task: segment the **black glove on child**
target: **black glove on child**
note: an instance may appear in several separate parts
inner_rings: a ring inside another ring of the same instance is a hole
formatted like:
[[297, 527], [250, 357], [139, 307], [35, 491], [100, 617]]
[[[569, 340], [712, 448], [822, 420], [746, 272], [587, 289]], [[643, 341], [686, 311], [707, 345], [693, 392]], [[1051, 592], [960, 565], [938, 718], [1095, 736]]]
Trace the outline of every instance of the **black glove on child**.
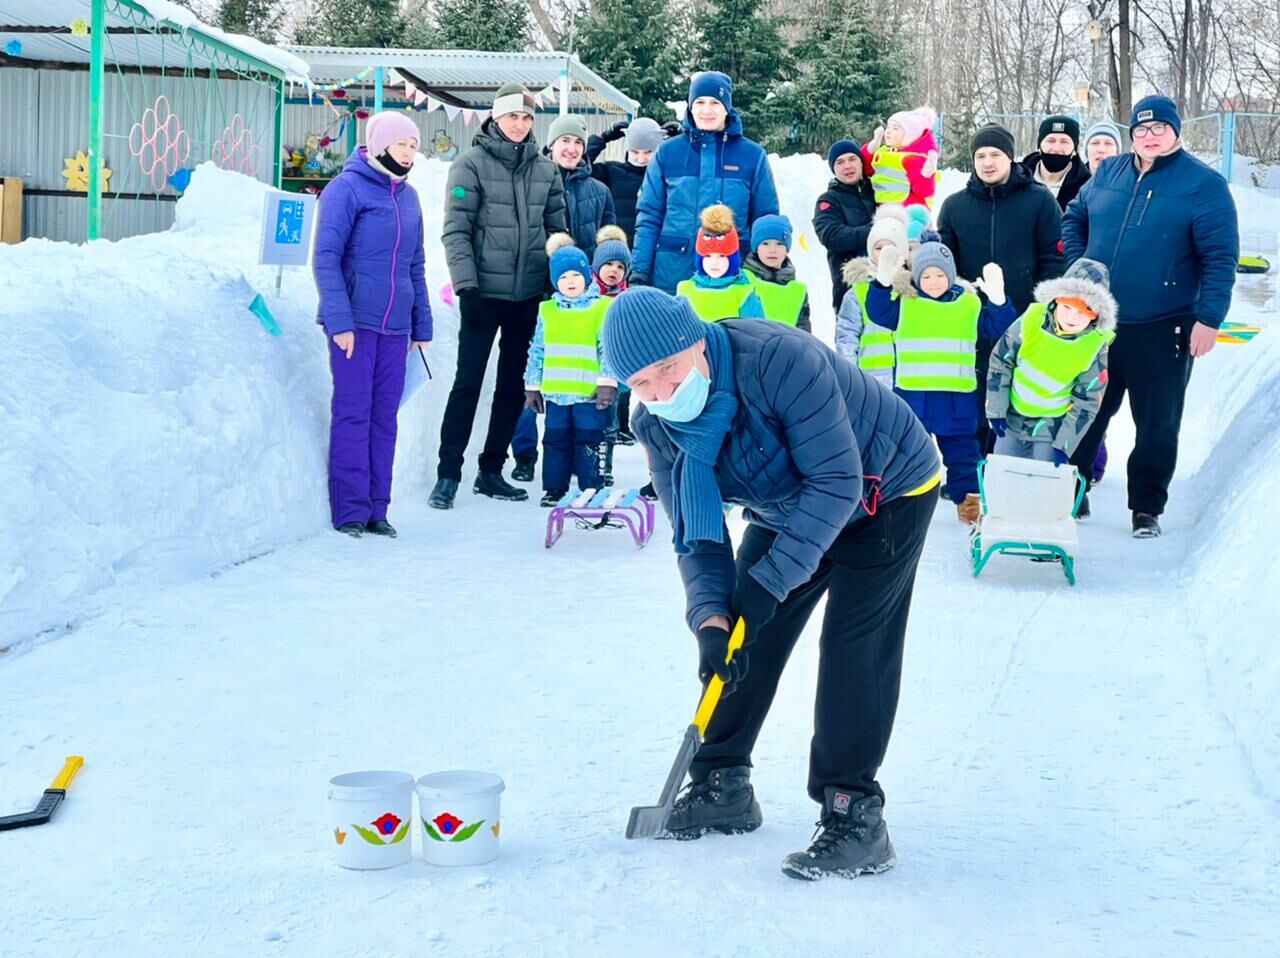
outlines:
[[775, 615], [779, 605], [778, 600], [755, 579], [746, 567], [740, 574], [731, 601], [731, 619], [743, 618], [745, 624], [744, 647], [750, 645], [758, 636], [761, 630]]
[[541, 392], [537, 390], [526, 390], [526, 396], [524, 408], [534, 411], [536, 414], [541, 415], [545, 413], [545, 403], [544, 398]]
[[670, 121], [662, 125], [662, 129], [668, 138], [679, 136], [684, 132], [682, 124], [677, 121]]
[[618, 391], [617, 386], [599, 385], [592, 394], [590, 398], [595, 401], [595, 406], [597, 410], [607, 410], [617, 399]]
[[699, 648], [699, 679], [705, 686], [713, 675], [718, 675], [724, 683], [725, 687], [722, 695], [730, 695], [748, 672], [748, 657], [745, 649], [739, 649], [734, 655], [732, 662], [726, 662], [730, 637], [730, 632], [718, 626], [705, 626], [697, 630], [696, 637]]
[[607, 131], [602, 135], [601, 139], [606, 143], [618, 140], [624, 136], [626, 131], [630, 124], [629, 120], [625, 120], [617, 122]]

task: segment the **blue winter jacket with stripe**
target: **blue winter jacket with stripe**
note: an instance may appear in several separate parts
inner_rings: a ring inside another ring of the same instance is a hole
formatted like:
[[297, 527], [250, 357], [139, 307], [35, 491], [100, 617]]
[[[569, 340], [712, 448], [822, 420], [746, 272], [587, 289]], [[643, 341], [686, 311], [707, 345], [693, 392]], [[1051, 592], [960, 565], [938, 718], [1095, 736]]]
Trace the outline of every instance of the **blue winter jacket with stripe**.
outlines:
[[391, 334], [410, 334], [413, 341], [432, 340], [432, 317], [425, 279], [422, 208], [416, 190], [406, 182], [393, 182], [386, 174], [368, 165], [365, 147], [361, 147], [345, 161], [343, 172], [325, 187], [318, 204], [313, 270], [319, 296], [318, 320], [330, 336], [360, 328]]
[[1065, 211], [1062, 228], [1063, 250], [1067, 264], [1086, 256], [1110, 268], [1110, 290], [1119, 307], [1117, 323], [1121, 326], [1189, 316], [1215, 329], [1221, 325], [1229, 308], [1240, 251], [1236, 207], [1223, 177], [1182, 148], [1175, 153], [1157, 158], [1148, 172], [1141, 174], [1131, 153], [1105, 160]]
[[[779, 533], [770, 550], [750, 572], [779, 601], [813, 576], [821, 559], [847, 525], [866, 516], [878, 500], [893, 500], [921, 486], [938, 473], [940, 464], [931, 438], [906, 403], [811, 335], [784, 324], [737, 319], [718, 324], [729, 333], [739, 410], [716, 462], [717, 481], [723, 501], [744, 506], [748, 520]], [[736, 579], [732, 544], [726, 528], [723, 543], [700, 542], [677, 562], [687, 592], [687, 620], [691, 629], [712, 615], [727, 615]], [[666, 511], [671, 515], [672, 469], [677, 450], [658, 421], [641, 406], [632, 415], [633, 430], [648, 451], [653, 482]]]
[[638, 203], [632, 258], [632, 286], [646, 283], [673, 294], [679, 282], [693, 275], [696, 266], [694, 244], [701, 210], [720, 202], [731, 207], [738, 233], [745, 245], [752, 223], [760, 216], [779, 213], [779, 201], [765, 150], [742, 135], [742, 122], [736, 113], [730, 110], [724, 132], [697, 131], [688, 115], [684, 121], [685, 134], [661, 143], [646, 172]]

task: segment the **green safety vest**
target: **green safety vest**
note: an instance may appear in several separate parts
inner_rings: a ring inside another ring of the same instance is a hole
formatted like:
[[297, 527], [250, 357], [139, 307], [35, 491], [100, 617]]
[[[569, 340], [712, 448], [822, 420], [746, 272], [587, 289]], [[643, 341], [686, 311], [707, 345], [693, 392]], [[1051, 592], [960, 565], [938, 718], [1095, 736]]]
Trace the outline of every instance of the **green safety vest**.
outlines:
[[917, 154], [910, 154], [886, 147], [880, 147], [872, 156], [873, 173], [871, 179], [876, 204], [893, 203], [902, 203], [910, 196], [911, 188], [903, 164], [905, 157]]
[[591, 307], [578, 310], [564, 309], [553, 300], [543, 301], [539, 307], [539, 316], [543, 323], [544, 351], [541, 391], [545, 394], [590, 396], [597, 387], [601, 371], [598, 345], [606, 311], [612, 300], [601, 296]]
[[853, 290], [861, 308], [863, 324], [859, 344], [858, 365], [861, 369], [890, 386], [893, 385], [895, 361], [894, 331], [888, 328], [874, 323], [868, 315], [866, 301], [869, 289], [869, 282], [861, 282], [854, 285]]
[[1101, 350], [1114, 339], [1114, 333], [1102, 331], [1095, 327], [1073, 339], [1060, 338], [1044, 328], [1047, 304], [1035, 303], [1022, 316], [1022, 340], [1013, 374], [1010, 398], [1012, 407], [1020, 414], [1029, 418], [1055, 418], [1065, 415], [1070, 407], [1073, 384], [1077, 377], [1089, 369]]
[[794, 280], [785, 284], [777, 283], [765, 280], [748, 271], [748, 275], [762, 305], [766, 318], [792, 326], [797, 326], [801, 311], [806, 300], [807, 290], [805, 284]]
[[693, 280], [684, 280], [677, 285], [677, 294], [684, 297], [691, 303], [696, 314], [705, 321], [712, 322], [739, 317], [743, 305], [754, 290], [754, 286], [750, 283], [741, 284], [737, 283], [723, 288], [707, 288], [697, 286]]
[[975, 363], [979, 316], [982, 307], [980, 299], [974, 294], [966, 292], [953, 302], [943, 302], [923, 297], [904, 298], [901, 303], [899, 324], [896, 335], [897, 353], [897, 385], [904, 390], [923, 391], [970, 392], [977, 388]]

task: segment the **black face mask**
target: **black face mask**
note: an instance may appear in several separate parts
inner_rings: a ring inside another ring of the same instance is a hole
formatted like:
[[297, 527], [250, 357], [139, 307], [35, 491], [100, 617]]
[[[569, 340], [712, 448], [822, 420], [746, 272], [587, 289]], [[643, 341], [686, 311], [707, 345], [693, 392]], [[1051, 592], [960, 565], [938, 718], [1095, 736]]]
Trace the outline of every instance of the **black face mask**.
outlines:
[[385, 151], [376, 158], [381, 165], [394, 175], [400, 177], [404, 177], [408, 175], [410, 167], [402, 166], [390, 155], [389, 151]]
[[1052, 154], [1041, 152], [1040, 157], [1040, 164], [1050, 173], [1058, 173], [1063, 171], [1071, 165], [1073, 158], [1071, 155]]

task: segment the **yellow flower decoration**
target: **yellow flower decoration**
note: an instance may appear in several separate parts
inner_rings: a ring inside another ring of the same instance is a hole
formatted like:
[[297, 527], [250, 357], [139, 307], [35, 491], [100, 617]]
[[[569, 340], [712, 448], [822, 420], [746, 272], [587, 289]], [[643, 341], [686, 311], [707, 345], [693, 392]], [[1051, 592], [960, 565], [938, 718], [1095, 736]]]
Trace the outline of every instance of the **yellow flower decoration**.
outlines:
[[[68, 158], [64, 160], [64, 170], [60, 173], [67, 181], [67, 190], [88, 193], [89, 159], [83, 151], [79, 151], [74, 158]], [[104, 166], [100, 172], [101, 188], [104, 192], [108, 190], [109, 180], [112, 175], [112, 171]]]
[[71, 22], [70, 27], [72, 35], [82, 37], [87, 36], [91, 33], [91, 28], [89, 22], [82, 18], [76, 18]]

